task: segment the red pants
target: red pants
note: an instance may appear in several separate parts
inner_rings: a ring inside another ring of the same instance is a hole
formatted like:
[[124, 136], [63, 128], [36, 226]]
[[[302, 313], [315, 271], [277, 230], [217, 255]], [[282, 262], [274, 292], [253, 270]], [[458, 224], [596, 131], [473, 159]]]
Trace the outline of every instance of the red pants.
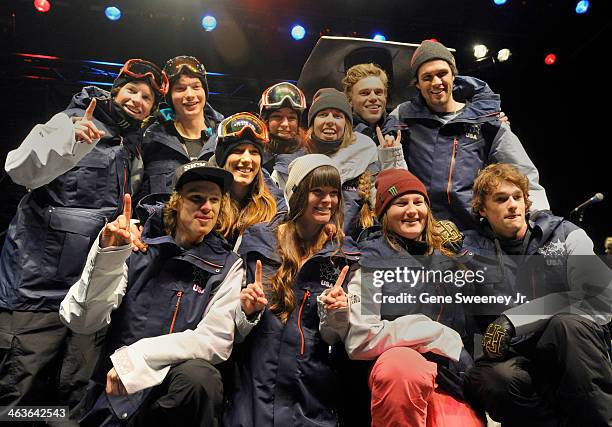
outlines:
[[369, 383], [372, 397], [371, 404], [372, 426], [377, 427], [383, 426], [414, 427], [483, 427], [486, 425], [469, 406], [440, 391], [436, 390], [435, 380], [437, 373], [437, 367], [435, 363], [427, 361], [421, 354], [411, 348], [397, 347], [388, 350], [379, 356], [374, 365], [370, 374]]

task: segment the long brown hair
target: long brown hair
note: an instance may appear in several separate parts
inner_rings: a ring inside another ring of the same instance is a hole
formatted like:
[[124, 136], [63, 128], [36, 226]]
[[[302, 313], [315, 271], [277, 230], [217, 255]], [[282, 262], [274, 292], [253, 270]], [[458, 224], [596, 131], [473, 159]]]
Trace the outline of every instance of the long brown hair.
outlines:
[[[351, 125], [350, 119], [345, 115], [345, 125], [344, 132], [341, 145], [333, 152], [325, 153], [320, 153], [323, 154], [330, 155], [336, 152], [341, 149], [346, 147], [352, 144], [356, 141], [356, 136]], [[304, 143], [305, 148], [309, 154], [318, 153], [314, 144], [312, 140], [312, 136], [314, 131], [314, 124], [307, 129], [306, 135], [306, 139]]]
[[300, 183], [289, 201], [289, 213], [286, 221], [277, 228], [276, 235], [281, 264], [270, 280], [271, 296], [270, 310], [285, 324], [296, 305], [296, 303], [292, 288], [293, 283], [299, 271], [303, 259], [307, 258], [318, 252], [330, 238], [324, 226], [322, 226], [318, 236], [313, 241], [305, 241], [299, 234], [297, 228], [297, 220], [303, 215], [308, 204], [308, 197], [310, 190], [317, 187], [330, 186], [338, 190], [338, 206], [331, 218], [331, 222], [337, 231], [333, 238], [337, 248], [341, 248], [343, 237], [342, 227], [344, 218], [342, 193], [339, 173], [335, 167], [326, 165], [318, 167], [308, 174]]
[[[249, 187], [249, 192], [246, 196], [247, 203], [245, 207], [241, 207], [240, 202], [233, 198], [229, 198], [227, 213], [220, 227], [220, 232], [224, 237], [229, 238], [243, 234], [245, 229], [255, 224], [269, 221], [273, 218], [277, 211], [276, 201], [265, 183], [261, 165], [254, 180]], [[228, 161], [224, 167], [228, 171]]]
[[[435, 249], [447, 256], [451, 256], [454, 254], [443, 246], [444, 241], [438, 232], [437, 223], [431, 212], [431, 208], [427, 204], [428, 210], [425, 227], [420, 236], [415, 240], [420, 241], [425, 241], [427, 245], [427, 254], [432, 255]], [[388, 244], [396, 251], [400, 251], [401, 247], [399, 243], [401, 237], [391, 230], [390, 228], [387, 209], [383, 215], [381, 220], [382, 230], [384, 236]]]

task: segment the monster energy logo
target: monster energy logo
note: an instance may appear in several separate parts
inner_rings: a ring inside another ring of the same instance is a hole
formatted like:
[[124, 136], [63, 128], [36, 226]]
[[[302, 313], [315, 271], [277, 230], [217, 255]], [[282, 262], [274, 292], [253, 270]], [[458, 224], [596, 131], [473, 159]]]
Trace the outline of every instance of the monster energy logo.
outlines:
[[393, 186], [389, 188], [388, 191], [391, 195], [395, 197], [396, 195], [397, 197], [397, 190], [395, 186]]

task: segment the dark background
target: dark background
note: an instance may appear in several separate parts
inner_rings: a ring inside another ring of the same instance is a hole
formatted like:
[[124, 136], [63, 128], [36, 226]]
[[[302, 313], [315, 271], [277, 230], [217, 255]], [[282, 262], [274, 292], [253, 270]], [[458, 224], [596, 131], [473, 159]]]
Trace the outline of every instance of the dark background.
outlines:
[[[503, 110], [510, 118], [512, 127], [540, 171], [540, 181], [546, 189], [554, 213], [567, 217], [571, 209], [597, 192], [605, 193], [605, 201], [586, 210], [583, 226], [594, 240], [596, 252], [602, 252], [604, 238], [611, 234], [610, 159], [608, 117], [612, 75], [609, 64], [610, 12], [607, 0], [594, 0], [587, 15], [575, 14], [575, 1], [508, 0], [504, 6], [495, 6], [492, 0], [374, 0], [272, 0], [208, 0], [52, 1], [52, 10], [44, 15], [34, 10], [32, 0], [2, 0], [0, 7], [0, 85], [2, 89], [0, 155], [3, 164], [7, 152], [17, 146], [35, 124], [44, 122], [66, 106], [72, 94], [79, 90], [84, 79], [110, 83], [119, 67], [85, 64], [82, 59], [122, 63], [130, 57], [147, 58], [162, 66], [168, 58], [181, 54], [198, 56], [209, 70], [226, 76], [209, 76], [210, 103], [224, 114], [253, 109], [263, 89], [276, 81], [297, 80], [302, 66], [321, 34], [370, 38], [375, 31], [382, 31], [388, 40], [416, 43], [431, 37], [455, 49], [460, 73], [482, 78], [502, 97]], [[0, 230], [4, 230], [23, 191], [4, 176], [0, 184], [2, 202]], [[508, 47], [513, 54], [507, 63], [475, 62], [471, 46], [483, 42], [493, 51]], [[199, 24], [206, 12], [214, 13], [219, 23], [216, 31], [206, 33]], [[299, 21], [309, 31], [304, 41], [293, 41], [289, 35], [290, 26]], [[116, 23], [104, 18], [104, 7], [114, 4], [121, 8], [124, 16]], [[549, 51], [557, 55], [557, 63], [548, 67], [542, 60]], [[56, 56], [59, 60], [24, 57], [16, 53]]]

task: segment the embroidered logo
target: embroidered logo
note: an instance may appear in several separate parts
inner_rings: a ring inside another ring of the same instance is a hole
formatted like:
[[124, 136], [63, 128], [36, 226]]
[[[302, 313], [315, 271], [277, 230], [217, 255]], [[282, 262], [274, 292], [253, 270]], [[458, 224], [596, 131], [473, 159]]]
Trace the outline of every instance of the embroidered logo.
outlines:
[[481, 132], [481, 125], [479, 124], [467, 124], [466, 127], [465, 136], [470, 139], [477, 140], [479, 139]]
[[202, 270], [198, 268], [194, 267], [193, 270], [193, 290], [200, 294], [204, 293], [208, 277], [207, 273]]
[[331, 288], [335, 283], [340, 273], [340, 269], [336, 266], [335, 266], [330, 263], [320, 263], [320, 271], [321, 285], [327, 288]]
[[396, 188], [395, 186], [391, 186], [388, 190], [388, 191], [391, 195], [395, 197], [398, 193]]
[[567, 251], [566, 251], [564, 243], [557, 239], [557, 241], [553, 242], [552, 241], [543, 246], [539, 248], [537, 252], [547, 257], [558, 257], [567, 255]]

